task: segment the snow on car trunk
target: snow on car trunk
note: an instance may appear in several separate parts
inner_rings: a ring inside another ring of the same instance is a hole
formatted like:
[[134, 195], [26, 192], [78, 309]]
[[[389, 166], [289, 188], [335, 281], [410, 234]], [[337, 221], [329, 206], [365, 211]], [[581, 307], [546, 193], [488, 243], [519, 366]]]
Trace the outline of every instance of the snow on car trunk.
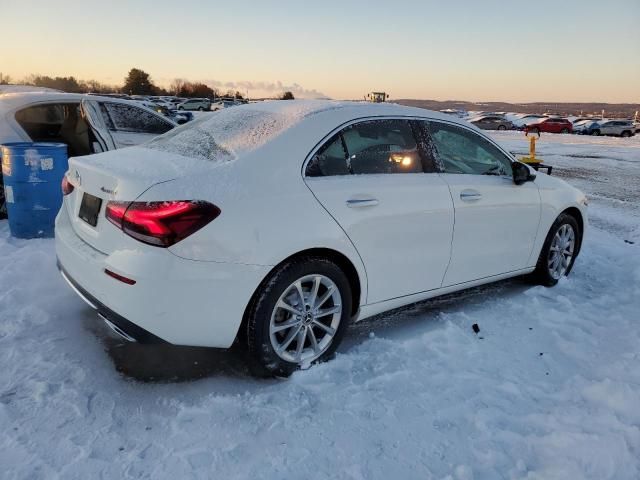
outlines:
[[239, 106], [204, 115], [198, 119], [173, 130], [149, 142], [145, 146], [150, 149], [170, 152], [195, 158], [217, 162], [229, 162], [262, 146], [299, 122], [308, 115], [344, 105], [344, 102], [295, 101], [282, 103], [281, 101], [267, 102]]
[[[123, 233], [105, 219], [105, 210], [109, 201], [117, 201], [132, 202], [153, 185], [171, 180], [186, 174], [196, 175], [201, 170], [214, 168], [210, 165], [204, 165], [201, 161], [178, 155], [136, 147], [132, 147], [96, 155], [70, 158], [67, 179], [74, 187], [73, 192], [64, 197], [64, 206], [77, 235], [98, 251], [108, 254], [130, 240], [124, 237]], [[193, 200], [177, 198], [168, 200]]]

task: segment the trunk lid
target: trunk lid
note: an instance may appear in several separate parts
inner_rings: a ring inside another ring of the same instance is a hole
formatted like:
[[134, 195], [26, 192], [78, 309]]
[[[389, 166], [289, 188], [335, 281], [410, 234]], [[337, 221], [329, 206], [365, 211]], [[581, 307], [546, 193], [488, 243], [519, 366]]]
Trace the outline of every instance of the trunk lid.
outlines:
[[[133, 201], [154, 185], [187, 175], [195, 174], [211, 166], [200, 160], [196, 160], [178, 155], [161, 152], [140, 147], [132, 147], [89, 156], [70, 158], [67, 178], [74, 187], [73, 192], [64, 197], [64, 206], [70, 218], [74, 230], [78, 236], [98, 251], [108, 254], [119, 248], [125, 248], [138, 242], [126, 235], [105, 218], [106, 203], [111, 200], [124, 201]], [[91, 199], [91, 196], [101, 200]], [[177, 198], [168, 200], [182, 200]]]

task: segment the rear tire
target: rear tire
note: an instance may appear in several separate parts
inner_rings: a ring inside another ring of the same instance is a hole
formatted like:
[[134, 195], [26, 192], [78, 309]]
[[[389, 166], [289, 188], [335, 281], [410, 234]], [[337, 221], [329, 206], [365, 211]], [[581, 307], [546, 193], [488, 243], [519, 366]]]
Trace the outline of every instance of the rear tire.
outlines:
[[544, 286], [551, 287], [556, 285], [561, 277], [569, 275], [580, 249], [582, 237], [582, 233], [576, 220], [573, 216], [563, 213], [556, 220], [551, 227], [543, 245], [536, 267], [530, 278], [533, 282]]
[[204, 111], [204, 108], [203, 107], [198, 107], [198, 111], [202, 111], [200, 112]]
[[507, 130], [506, 129], [506, 126], [504, 125], [499, 125], [498, 128], [498, 130], [503, 131]]
[[626, 138], [631, 137], [631, 132], [629, 131], [624, 131], [621, 133], [621, 137]]
[[305, 257], [282, 264], [259, 286], [247, 312], [246, 325], [249, 367], [253, 375], [261, 377], [287, 377], [301, 366], [325, 361], [333, 356], [343, 337], [351, 317], [352, 298], [350, 284], [345, 274], [336, 264], [322, 257]]

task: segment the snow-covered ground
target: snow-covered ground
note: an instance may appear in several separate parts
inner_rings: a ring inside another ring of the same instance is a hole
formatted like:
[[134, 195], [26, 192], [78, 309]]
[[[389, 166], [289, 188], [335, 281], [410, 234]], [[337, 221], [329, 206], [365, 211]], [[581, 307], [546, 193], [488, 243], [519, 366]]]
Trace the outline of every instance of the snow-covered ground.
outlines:
[[[23, 241], [10, 238], [6, 221], [0, 223], [0, 477], [4, 479], [172, 478], [445, 479], [632, 480], [640, 476], [640, 140], [544, 135], [537, 149], [546, 161], [556, 166], [554, 173], [585, 189], [591, 200], [591, 227], [572, 275], [554, 288], [531, 287], [518, 279], [423, 303], [355, 325], [334, 361], [295, 374], [288, 380], [258, 381], [247, 376], [238, 353], [125, 344], [113, 338], [57, 275], [52, 240]], [[526, 154], [527, 144], [522, 134], [501, 131], [494, 136], [516, 154]], [[480, 326], [479, 336], [472, 332], [474, 322]]]

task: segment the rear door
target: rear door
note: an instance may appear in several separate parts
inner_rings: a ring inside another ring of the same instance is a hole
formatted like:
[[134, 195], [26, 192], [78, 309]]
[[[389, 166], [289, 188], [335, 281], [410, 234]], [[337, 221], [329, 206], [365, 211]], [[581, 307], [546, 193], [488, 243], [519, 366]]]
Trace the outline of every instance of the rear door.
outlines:
[[604, 135], [608, 134], [610, 132], [611, 128], [611, 122], [602, 122], [599, 127], [600, 133]]
[[99, 102], [99, 108], [109, 131], [116, 145], [116, 148], [120, 148], [137, 145], [145, 142], [172, 129], [175, 125], [156, 113], [132, 104], [117, 102], [108, 102]]
[[357, 122], [336, 133], [313, 154], [305, 168], [305, 181], [318, 200], [340, 225], [355, 246], [366, 268], [368, 283], [368, 303], [374, 303], [440, 287], [449, 260], [453, 227], [453, 205], [447, 184], [437, 175], [433, 159], [424, 153], [423, 144], [415, 123], [405, 119], [377, 119]]
[[442, 286], [453, 285], [519, 270], [527, 267], [538, 229], [540, 217], [540, 199], [538, 189], [534, 182], [528, 182], [522, 185], [515, 185], [512, 180], [511, 159], [491, 141], [472, 130], [462, 126], [436, 121], [425, 122], [435, 145], [437, 158], [444, 172], [440, 175], [449, 185], [455, 209], [455, 222], [451, 258]]
[[105, 119], [101, 111], [99, 102], [92, 100], [82, 100], [80, 108], [82, 116], [91, 129], [92, 134], [92, 150], [97, 153], [117, 149], [116, 144], [109, 130]]

